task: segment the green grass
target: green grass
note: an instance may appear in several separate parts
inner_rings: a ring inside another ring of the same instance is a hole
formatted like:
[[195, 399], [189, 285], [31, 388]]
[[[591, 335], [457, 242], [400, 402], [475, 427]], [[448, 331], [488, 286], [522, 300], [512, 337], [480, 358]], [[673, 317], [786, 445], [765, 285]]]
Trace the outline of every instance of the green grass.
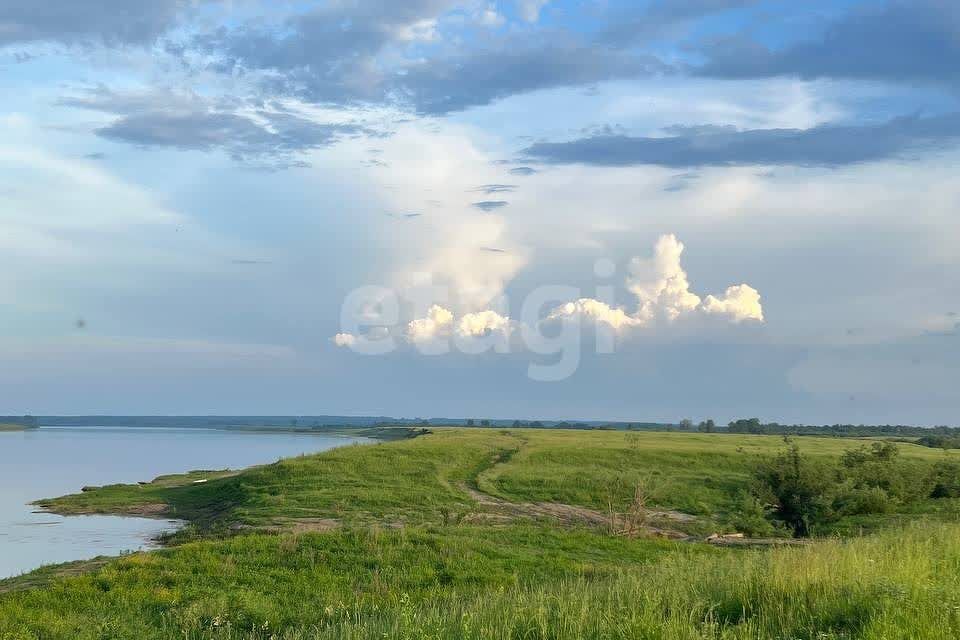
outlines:
[[[637, 487], [642, 487], [651, 505], [678, 510], [701, 516], [705, 527], [723, 528], [736, 515], [743, 493], [749, 489], [753, 470], [758, 462], [775, 455], [785, 446], [780, 436], [638, 432], [587, 432], [560, 430], [536, 431], [515, 431], [520, 442], [508, 461], [481, 475], [479, 480], [484, 490], [510, 500], [562, 502], [597, 508], [625, 510], [633, 498]], [[823, 437], [795, 438], [805, 454], [815, 458], [835, 458], [872, 440]], [[956, 459], [959, 452], [945, 452], [911, 444], [900, 444], [902, 464], [913, 467], [929, 465], [946, 457]], [[910, 509], [911, 517], [923, 512], [942, 519], [953, 520], [960, 512], [957, 501], [927, 501]], [[897, 513], [836, 523], [835, 528], [874, 529], [888, 521], [898, 521]]]
[[[430, 435], [378, 445], [355, 445], [312, 456], [303, 456], [233, 474], [205, 472], [163, 477], [147, 485], [114, 485], [37, 503], [59, 513], [124, 513], [144, 505], [167, 504], [168, 515], [194, 521], [252, 525], [268, 525], [301, 518], [334, 518], [350, 522], [440, 523], [473, 507], [459, 485], [468, 484], [511, 501], [553, 501], [605, 510], [626, 508], [638, 484], [644, 486], [652, 505], [711, 517], [734, 510], [739, 494], [748, 488], [754, 463], [783, 449], [783, 438], [773, 436], [526, 429], [436, 429]], [[835, 457], [865, 440], [829, 438], [800, 438], [801, 449], [810, 456]], [[902, 457], [906, 464], [923, 465], [960, 454], [901, 443]]]
[[181, 638], [185, 629], [203, 636], [218, 618], [249, 637], [266, 622], [271, 629], [306, 628], [324, 623], [331, 615], [325, 610], [345, 606], [364, 615], [400, 607], [405, 597], [422, 604], [445, 598], [476, 598], [534, 581], [554, 581], [573, 577], [594, 581], [616, 576], [626, 566], [641, 566], [673, 550], [667, 542], [627, 540], [585, 531], [569, 532], [538, 526], [521, 525], [502, 528], [460, 526], [437, 530], [346, 530], [323, 534], [246, 535], [215, 542], [190, 543], [165, 551], [122, 558], [90, 574], [62, 579], [47, 588], [13, 591], [0, 599], [0, 628], [16, 629], [18, 634], [0, 638], [34, 638], [42, 632], [65, 638], [99, 638], [105, 630], [119, 638]]
[[699, 557], [681, 554], [665, 558], [648, 568], [630, 569], [613, 578], [593, 581], [577, 578], [554, 584], [513, 588], [481, 600], [419, 604], [377, 628], [390, 637], [565, 638], [752, 639], [842, 639], [887, 640], [895, 638], [956, 638], [960, 632], [960, 546], [955, 525], [932, 525], [848, 542], [832, 541], [801, 549], [786, 549], [748, 554]]
[[[228, 475], [201, 472], [160, 478], [147, 485], [114, 485], [56, 499], [39, 501], [40, 505], [59, 513], [123, 513], [144, 505], [167, 504], [167, 515], [197, 522], [202, 525], [272, 526], [299, 519], [331, 517], [349, 524], [375, 523], [388, 524], [438, 523], [472, 507], [472, 501], [457, 485], [469, 481], [499, 452], [514, 445], [515, 437], [498, 433], [462, 430], [443, 432], [411, 440], [372, 445], [352, 445], [316, 455], [298, 457]], [[200, 478], [210, 478], [204, 484], [193, 483]]]
[[58, 579], [50, 586], [0, 594], [0, 637], [4, 640], [126, 638], [148, 640], [191, 638], [513, 638], [812, 639], [955, 638], [960, 631], [960, 526], [929, 525], [849, 542], [825, 541], [811, 547], [750, 552], [724, 552], [692, 545], [616, 538], [588, 532], [565, 532], [544, 527], [519, 526], [497, 529], [457, 526], [442, 530], [341, 532], [303, 535], [246, 535], [224, 541], [192, 543], [169, 550], [118, 559], [88, 574]]
[[[693, 513], [714, 513], [749, 481], [752, 464], [761, 458], [773, 456], [783, 448], [783, 438], [775, 436], [633, 432], [611, 432], [589, 433], [556, 430], [540, 432], [516, 431], [525, 441], [523, 447], [505, 464], [484, 479], [504, 497], [560, 501], [600, 507], [606, 507], [613, 488], [615, 501], [624, 504], [638, 482], [647, 484], [655, 503]], [[796, 438], [804, 453], [816, 457], [835, 457], [870, 440], [808, 437]], [[904, 459], [921, 464], [942, 459], [945, 453], [916, 445], [900, 444]]]
[[[752, 464], [782, 448], [781, 438], [743, 435], [476, 429], [436, 429], [430, 435], [383, 444], [352, 446], [234, 473], [204, 472], [159, 478], [151, 484], [102, 487], [42, 503], [63, 513], [126, 513], [154, 505], [195, 524], [168, 549], [101, 562], [46, 569], [0, 584], [0, 640], [129, 638], [133, 639], [494, 638], [832, 639], [953, 638], [960, 634], [960, 531], [955, 500], [928, 501], [879, 519], [847, 520], [838, 530], [848, 535], [885, 526], [880, 533], [846, 541], [828, 538], [801, 548], [755, 550], [721, 549], [702, 544], [611, 536], [606, 530], [539, 520], [479, 524], [470, 516], [479, 509], [465, 490], [470, 486], [512, 502], [558, 502], [604, 510], [625, 508], [640, 484], [654, 505], [698, 514], [706, 527], [724, 521], [749, 483]], [[798, 438], [802, 450], [811, 456], [836, 457], [863, 440]], [[945, 453], [903, 443], [900, 454], [908, 465], [930, 465]], [[325, 533], [307, 531], [315, 521], [340, 523]]]

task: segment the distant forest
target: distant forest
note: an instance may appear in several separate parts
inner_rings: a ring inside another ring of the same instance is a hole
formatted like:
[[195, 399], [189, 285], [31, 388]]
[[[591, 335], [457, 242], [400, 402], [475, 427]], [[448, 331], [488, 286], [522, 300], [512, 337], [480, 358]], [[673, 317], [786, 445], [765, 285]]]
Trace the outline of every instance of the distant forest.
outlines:
[[102, 426], [203, 428], [226, 429], [274, 428], [304, 430], [361, 427], [461, 426], [484, 428], [534, 428], [690, 432], [720, 432], [744, 434], [849, 437], [889, 437], [936, 448], [960, 449], [960, 427], [937, 426], [925, 427], [906, 425], [860, 425], [848, 424], [816, 425], [765, 423], [756, 418], [738, 419], [721, 426], [709, 419], [696, 423], [686, 418], [677, 423], [487, 419], [481, 418], [397, 418], [381, 416], [322, 416], [20, 416], [0, 417], [0, 424], [12, 424], [30, 427], [43, 426]]
[[763, 423], [757, 418], [735, 420], [728, 424], [725, 431], [732, 433], [777, 435], [804, 435], [849, 437], [882, 436], [905, 439], [928, 447], [960, 449], [960, 428], [947, 426], [923, 427], [904, 425], [861, 425], [845, 424], [823, 425], [785, 425], [777, 423]]

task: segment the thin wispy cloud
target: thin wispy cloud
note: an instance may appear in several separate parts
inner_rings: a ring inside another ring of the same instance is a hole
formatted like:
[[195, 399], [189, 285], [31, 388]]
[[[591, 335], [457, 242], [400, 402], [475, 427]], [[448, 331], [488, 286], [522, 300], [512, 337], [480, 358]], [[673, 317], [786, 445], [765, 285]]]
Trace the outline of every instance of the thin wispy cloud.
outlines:
[[503, 208], [509, 205], [509, 202], [505, 201], [481, 201], [472, 203], [472, 206], [483, 211], [488, 212]]
[[109, 124], [96, 129], [96, 134], [103, 138], [144, 147], [168, 147], [183, 150], [206, 151], [219, 150], [238, 160], [266, 159], [279, 165], [304, 165], [298, 158], [303, 152], [329, 146], [349, 136], [376, 135], [369, 129], [359, 124], [319, 122], [309, 117], [284, 110], [245, 109], [220, 101], [213, 101], [195, 94], [165, 90], [120, 93], [100, 86], [77, 95], [62, 98], [58, 104], [108, 113], [118, 117]]
[[511, 193], [517, 190], [517, 185], [507, 184], [485, 184], [487, 185], [482, 185], [473, 190], [474, 191], [490, 195], [490, 194], [503, 193]]

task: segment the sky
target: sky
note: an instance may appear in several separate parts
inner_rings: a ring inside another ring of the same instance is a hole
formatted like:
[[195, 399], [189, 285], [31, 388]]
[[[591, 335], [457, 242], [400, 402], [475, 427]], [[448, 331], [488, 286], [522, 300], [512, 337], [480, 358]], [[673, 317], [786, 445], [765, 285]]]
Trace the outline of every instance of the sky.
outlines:
[[668, 421], [755, 417], [783, 423], [960, 424], [960, 4], [950, 0], [411, 0], [49, 0], [0, 0], [0, 372], [0, 414], [368, 415]]

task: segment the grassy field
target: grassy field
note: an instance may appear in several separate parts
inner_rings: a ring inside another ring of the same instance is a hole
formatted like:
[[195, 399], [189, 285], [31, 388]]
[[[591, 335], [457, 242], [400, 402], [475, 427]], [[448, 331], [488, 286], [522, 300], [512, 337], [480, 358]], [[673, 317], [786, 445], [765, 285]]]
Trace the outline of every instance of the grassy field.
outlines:
[[[701, 515], [707, 522], [720, 521], [736, 509], [738, 497], [748, 488], [754, 464], [784, 448], [783, 439], [777, 436], [523, 429], [512, 430], [436, 429], [430, 436], [372, 446], [354, 445], [315, 456], [305, 456], [235, 474], [205, 472], [163, 477], [147, 485], [113, 485], [39, 503], [60, 514], [138, 512], [145, 506], [167, 505], [164, 514], [209, 526], [263, 526], [308, 518], [331, 518], [348, 523], [412, 524], [448, 523], [468, 513], [476, 506], [462, 488], [467, 485], [512, 502], [547, 501], [607, 510], [625, 510], [641, 485], [649, 496], [650, 505]], [[802, 451], [815, 458], [834, 458], [865, 441], [833, 438], [801, 438]], [[947, 452], [909, 444], [900, 445], [905, 463], [920, 466], [948, 457], [960, 461], [960, 452]], [[929, 505], [930, 513], [943, 505]]]
[[[695, 540], [712, 531], [729, 531], [756, 464], [783, 449], [782, 439], [773, 436], [552, 430], [436, 429], [430, 435], [382, 444], [352, 446], [235, 473], [203, 472], [160, 478], [149, 484], [94, 488], [42, 504], [62, 513], [156, 513], [187, 519], [193, 523], [166, 549], [107, 561], [49, 568], [0, 584], [0, 640], [127, 638], [135, 639], [480, 638], [695, 638], [729, 639], [954, 638], [960, 636], [960, 529], [956, 499], [917, 503], [900, 512], [847, 523], [837, 531], [879, 530], [865, 537], [831, 538], [792, 548], [722, 548], [699, 542], [616, 535], [617, 514], [628, 512], [642, 489], [646, 509], [679, 510], [690, 517], [670, 524]], [[811, 458], [833, 460], [862, 441], [803, 437], [798, 444]], [[903, 443], [902, 463], [921, 468], [953, 454]]]

